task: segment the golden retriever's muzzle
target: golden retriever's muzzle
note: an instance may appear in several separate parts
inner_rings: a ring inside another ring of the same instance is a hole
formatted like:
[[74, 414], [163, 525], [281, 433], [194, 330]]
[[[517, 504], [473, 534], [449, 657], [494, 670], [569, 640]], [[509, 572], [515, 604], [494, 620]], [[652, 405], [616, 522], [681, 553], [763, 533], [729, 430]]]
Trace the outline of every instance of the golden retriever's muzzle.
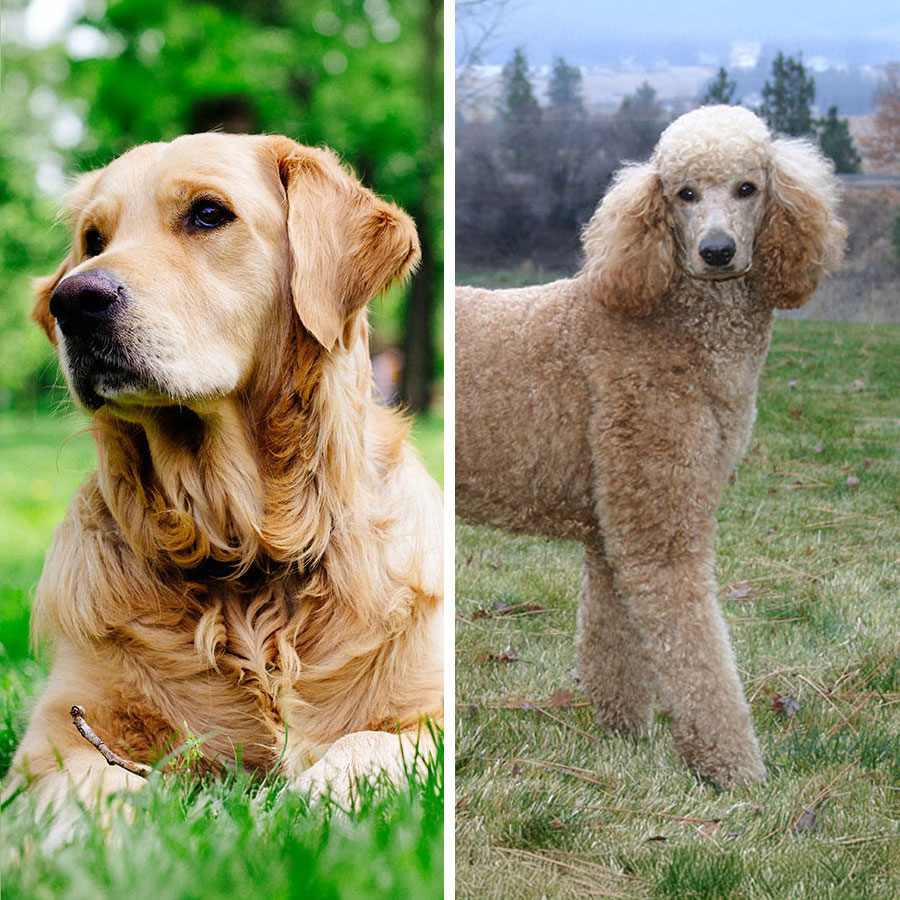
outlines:
[[119, 335], [120, 327], [128, 295], [127, 288], [111, 274], [101, 269], [95, 269], [70, 276], [62, 280], [51, 296], [49, 307], [62, 335], [63, 364], [78, 399], [89, 409], [97, 409], [105, 403], [104, 396], [130, 389], [147, 387], [153, 382], [132, 357]]

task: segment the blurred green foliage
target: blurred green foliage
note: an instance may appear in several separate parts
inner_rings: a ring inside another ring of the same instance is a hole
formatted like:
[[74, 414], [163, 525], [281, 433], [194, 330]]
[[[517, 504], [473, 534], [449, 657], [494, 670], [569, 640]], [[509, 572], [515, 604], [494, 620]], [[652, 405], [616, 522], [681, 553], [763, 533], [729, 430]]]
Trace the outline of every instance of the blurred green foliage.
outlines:
[[[86, 3], [84, 16], [46, 47], [29, 46], [24, 0], [5, 3], [0, 140], [0, 283], [4, 284], [0, 309], [0, 408], [33, 404], [45, 382], [57, 376], [36, 327], [26, 324], [30, 276], [50, 273], [64, 251], [67, 238], [62, 227], [50, 228], [59, 197], [38, 188], [38, 180], [52, 189], [54, 169], [74, 173], [103, 165], [136, 143], [170, 139], [182, 133], [215, 129], [282, 133], [308, 144], [327, 144], [339, 152], [370, 187], [412, 212], [432, 259], [426, 289], [418, 289], [432, 340], [421, 376], [429, 381], [440, 373], [442, 255], [442, 4], [437, 0], [116, 0]], [[379, 345], [404, 342], [414, 289], [394, 293], [376, 306]]]

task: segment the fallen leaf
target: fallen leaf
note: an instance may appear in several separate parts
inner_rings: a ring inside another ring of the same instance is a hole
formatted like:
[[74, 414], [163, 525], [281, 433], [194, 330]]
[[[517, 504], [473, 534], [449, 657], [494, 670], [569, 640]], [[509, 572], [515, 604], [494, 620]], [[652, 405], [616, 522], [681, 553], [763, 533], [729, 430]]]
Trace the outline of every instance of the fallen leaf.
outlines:
[[659, 835], [655, 835], [646, 839], [644, 843], [657, 842], [664, 842], [668, 840], [667, 836]]
[[488, 651], [482, 653], [474, 660], [478, 664], [482, 664], [486, 662], [491, 662], [510, 663], [519, 660], [514, 650], [510, 645], [500, 653], [495, 653]]
[[564, 689], [560, 689], [553, 693], [548, 700], [550, 707], [565, 708], [569, 708], [575, 695], [570, 691]]
[[791, 718], [799, 712], [801, 708], [800, 702], [791, 695], [775, 694], [773, 698], [771, 709], [778, 714], [786, 717]]
[[816, 828], [817, 820], [817, 812], [814, 807], [804, 810], [794, 825], [794, 830], [799, 833], [812, 831]]
[[730, 596], [737, 599], [745, 599], [750, 595], [752, 588], [750, 582], [741, 582], [731, 586], [730, 592]]

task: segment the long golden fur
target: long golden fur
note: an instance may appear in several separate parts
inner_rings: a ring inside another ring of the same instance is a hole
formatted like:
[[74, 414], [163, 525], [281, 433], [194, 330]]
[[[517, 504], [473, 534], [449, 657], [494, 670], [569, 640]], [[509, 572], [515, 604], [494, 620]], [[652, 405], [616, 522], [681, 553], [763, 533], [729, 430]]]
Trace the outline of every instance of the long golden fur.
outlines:
[[[204, 134], [134, 148], [104, 169], [81, 177], [67, 201], [74, 233], [72, 251], [54, 275], [38, 282], [34, 315], [58, 349], [73, 395], [91, 410], [100, 468], [82, 487], [53, 539], [35, 600], [35, 632], [50, 637], [56, 649], [51, 676], [14, 761], [16, 777], [26, 779], [44, 803], [53, 803], [75, 786], [85, 798], [139, 781], [122, 770], [110, 768], [70, 725], [69, 706], [83, 703], [97, 732], [121, 754], [150, 763], [191, 733], [210, 736], [203, 745], [204, 764], [214, 767], [241, 748], [244, 764], [267, 772], [277, 765], [303, 789], [345, 788], [351, 776], [385, 768], [396, 776], [415, 746], [423, 719], [440, 720], [442, 712], [441, 607], [441, 502], [438, 490], [407, 443], [404, 422], [373, 402], [365, 306], [369, 299], [416, 264], [419, 243], [411, 219], [361, 186], [327, 150], [303, 147], [285, 138]], [[71, 313], [61, 300], [98, 277], [118, 292], [109, 310], [96, 311], [80, 294]], [[222, 206], [233, 217], [210, 229], [196, 223], [204, 202]]]
[[745, 109], [715, 105], [679, 117], [663, 134], [649, 162], [622, 171], [584, 231], [585, 267], [574, 279], [506, 291], [459, 288], [456, 303], [456, 508], [465, 518], [514, 531], [580, 540], [586, 548], [579, 616], [579, 670], [600, 724], [615, 731], [640, 732], [649, 727], [655, 698], [670, 717], [678, 751], [698, 772], [724, 786], [765, 778], [765, 769], [717, 597], [714, 573], [716, 513], [724, 486], [750, 440], [759, 375], [767, 352], [776, 308], [799, 307], [840, 260], [847, 230], [836, 214], [838, 186], [829, 162], [808, 142], [773, 138], [761, 120]]

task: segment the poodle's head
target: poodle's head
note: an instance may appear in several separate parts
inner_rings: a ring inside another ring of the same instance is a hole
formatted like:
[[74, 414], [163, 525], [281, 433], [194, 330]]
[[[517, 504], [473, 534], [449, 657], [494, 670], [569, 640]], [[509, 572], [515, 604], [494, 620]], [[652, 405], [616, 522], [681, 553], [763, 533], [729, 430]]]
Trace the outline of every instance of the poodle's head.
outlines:
[[773, 139], [759, 117], [741, 107], [715, 106], [698, 109], [677, 119], [663, 132], [648, 164], [623, 168], [585, 232], [585, 276], [593, 280], [602, 303], [633, 315], [647, 315], [659, 309], [679, 270], [692, 279], [712, 280], [748, 277], [773, 307], [796, 307], [810, 297], [822, 273], [837, 266], [847, 231], [836, 216], [837, 184], [830, 165], [813, 145], [797, 139]]
[[651, 161], [658, 173], [681, 265], [693, 277], [713, 279], [732, 278], [748, 273], [753, 260], [755, 239], [764, 215], [770, 141], [767, 128], [757, 116], [744, 108], [723, 106], [698, 110], [677, 119], [661, 135]]

